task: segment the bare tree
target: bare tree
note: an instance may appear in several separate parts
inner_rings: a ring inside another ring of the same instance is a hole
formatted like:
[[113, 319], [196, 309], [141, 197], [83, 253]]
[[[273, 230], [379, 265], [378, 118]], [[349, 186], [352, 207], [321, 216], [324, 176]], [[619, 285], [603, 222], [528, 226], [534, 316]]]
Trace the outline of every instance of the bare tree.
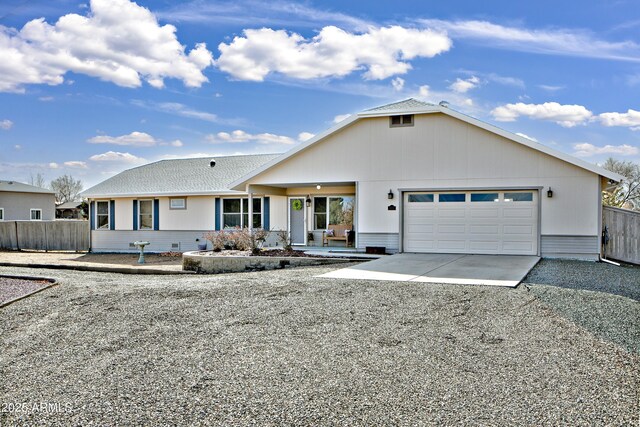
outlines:
[[602, 166], [606, 169], [619, 174], [624, 177], [623, 181], [618, 184], [610, 190], [604, 192], [603, 197], [603, 204], [610, 206], [621, 207], [629, 209], [640, 210], [640, 164], [629, 161], [622, 161], [614, 159], [610, 157], [606, 161]]
[[63, 175], [52, 181], [51, 182], [51, 188], [56, 194], [56, 202], [59, 204], [77, 200], [79, 194], [82, 190], [83, 186], [80, 180], [75, 180], [71, 175]]
[[34, 176], [32, 172], [30, 175], [30, 184], [37, 187], [43, 188], [47, 188], [47, 185], [43, 175], [40, 173], [38, 173]]

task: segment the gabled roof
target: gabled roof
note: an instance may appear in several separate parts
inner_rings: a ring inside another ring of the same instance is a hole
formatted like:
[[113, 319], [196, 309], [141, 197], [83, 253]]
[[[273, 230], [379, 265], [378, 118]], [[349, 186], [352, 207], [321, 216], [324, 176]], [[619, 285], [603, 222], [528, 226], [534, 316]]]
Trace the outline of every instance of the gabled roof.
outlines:
[[124, 171], [84, 191], [81, 195], [88, 198], [175, 195], [201, 195], [229, 193], [230, 183], [278, 156], [278, 154], [262, 154], [258, 155], [250, 155], [215, 157], [215, 167], [210, 166], [211, 157], [167, 160], [163, 160]]
[[273, 160], [266, 163], [257, 169], [230, 184], [230, 188], [235, 189], [243, 188], [247, 181], [283, 161], [319, 142], [328, 136], [364, 118], [387, 116], [398, 114], [425, 114], [442, 113], [501, 136], [505, 138], [569, 163], [596, 174], [618, 182], [622, 180], [622, 176], [593, 164], [515, 134], [493, 125], [456, 111], [446, 106], [432, 104], [410, 98], [405, 100], [388, 104], [363, 111], [357, 114], [352, 115], [325, 131], [317, 135]]
[[62, 210], [67, 209], [75, 209], [79, 208], [82, 203], [82, 201], [68, 201], [70, 202], [61, 203], [54, 208]]
[[48, 189], [43, 188], [18, 182], [12, 181], [8, 181], [0, 180], [0, 192], [16, 192], [27, 193], [50, 194], [55, 194], [54, 192]]

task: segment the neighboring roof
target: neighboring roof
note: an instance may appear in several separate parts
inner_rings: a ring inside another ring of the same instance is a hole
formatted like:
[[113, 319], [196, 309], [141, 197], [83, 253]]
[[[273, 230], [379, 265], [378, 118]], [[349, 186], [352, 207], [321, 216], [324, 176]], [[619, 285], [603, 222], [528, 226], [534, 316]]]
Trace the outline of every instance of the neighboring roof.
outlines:
[[51, 194], [55, 194], [53, 191], [43, 188], [14, 181], [8, 181], [0, 180], [0, 192], [15, 192], [28, 193]]
[[229, 184], [266, 163], [280, 154], [262, 154], [260, 155], [250, 155], [215, 157], [216, 163], [214, 167], [209, 166], [213, 157], [163, 160], [134, 168], [122, 172], [84, 191], [81, 195], [85, 197], [118, 197], [172, 195], [199, 195], [229, 193]]
[[69, 201], [56, 206], [56, 209], [63, 209], [61, 210], [68, 209], [77, 209], [82, 203], [82, 201]]
[[528, 147], [564, 161], [596, 174], [618, 182], [622, 180], [622, 176], [593, 164], [553, 149], [490, 124], [451, 109], [446, 106], [431, 104], [411, 98], [404, 100], [369, 109], [357, 114], [352, 115], [325, 131], [315, 136], [280, 156], [266, 163], [262, 166], [230, 184], [230, 188], [242, 188], [247, 181], [283, 161], [319, 142], [328, 136], [342, 129], [363, 118], [386, 116], [397, 114], [425, 114], [442, 113], [473, 125]]

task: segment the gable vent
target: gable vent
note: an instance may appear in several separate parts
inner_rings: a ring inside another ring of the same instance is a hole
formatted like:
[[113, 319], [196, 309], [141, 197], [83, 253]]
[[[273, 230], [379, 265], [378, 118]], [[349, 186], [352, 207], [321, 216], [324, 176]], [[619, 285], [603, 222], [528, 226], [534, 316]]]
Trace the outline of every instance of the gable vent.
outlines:
[[172, 243], [171, 245], [171, 249], [174, 250], [174, 249], [179, 250], [180, 248], [180, 243]]

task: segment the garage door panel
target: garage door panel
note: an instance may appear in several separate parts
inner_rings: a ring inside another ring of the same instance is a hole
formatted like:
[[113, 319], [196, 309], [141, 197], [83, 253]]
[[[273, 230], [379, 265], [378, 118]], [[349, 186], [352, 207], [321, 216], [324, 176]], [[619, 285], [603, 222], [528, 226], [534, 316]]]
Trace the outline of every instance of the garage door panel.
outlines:
[[466, 214], [466, 209], [464, 208], [440, 208], [442, 209], [438, 209], [438, 217], [441, 218], [465, 218]]
[[[486, 201], [488, 192], [469, 192], [457, 191], [465, 194], [465, 201], [453, 202], [444, 202], [445, 197], [439, 197], [443, 193], [431, 192], [434, 196], [430, 203], [407, 203], [408, 194], [405, 198], [403, 246], [404, 251], [421, 252], [503, 254], [521, 254], [536, 255], [538, 250], [538, 192], [526, 191], [529, 200], [522, 201], [525, 197], [518, 197], [515, 191], [508, 191], [510, 200], [505, 201], [505, 191], [499, 191], [500, 197], [495, 202], [497, 190], [490, 193], [490, 201]], [[532, 192], [534, 201], [530, 200]]]
[[478, 208], [476, 209], [471, 209], [470, 212], [470, 217], [473, 218], [498, 218], [500, 215], [500, 210], [497, 208], [488, 209], [484, 208]]
[[516, 208], [511, 207], [503, 209], [503, 218], [533, 218], [534, 214], [534, 208]]
[[498, 234], [500, 230], [499, 225], [490, 224], [469, 224], [469, 232], [472, 234]]

